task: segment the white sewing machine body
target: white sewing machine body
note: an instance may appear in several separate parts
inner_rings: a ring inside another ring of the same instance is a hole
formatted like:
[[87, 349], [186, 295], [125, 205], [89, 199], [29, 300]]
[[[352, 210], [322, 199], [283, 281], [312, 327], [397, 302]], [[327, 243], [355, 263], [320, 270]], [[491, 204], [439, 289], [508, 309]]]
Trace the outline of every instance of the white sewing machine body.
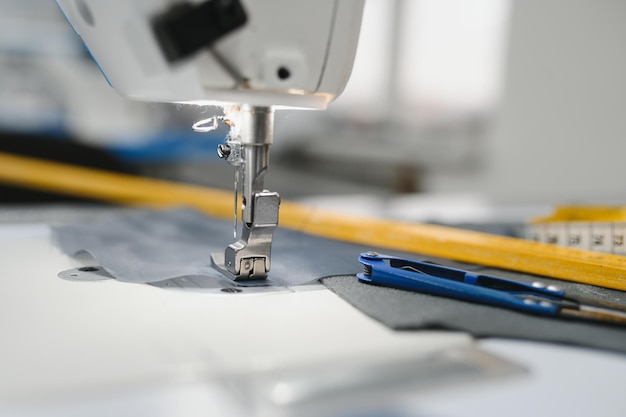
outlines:
[[322, 109], [343, 90], [351, 72], [360, 28], [363, 0], [321, 0], [315, 1], [265, 0], [243, 1], [242, 6], [246, 17], [241, 26], [225, 34], [211, 44], [185, 57], [169, 61], [155, 33], [155, 20], [179, 3], [168, 0], [127, 0], [91, 1], [58, 0], [57, 2], [74, 29], [81, 37], [113, 88], [121, 95], [138, 100], [161, 102], [211, 102], [245, 104], [256, 106], [283, 106]]

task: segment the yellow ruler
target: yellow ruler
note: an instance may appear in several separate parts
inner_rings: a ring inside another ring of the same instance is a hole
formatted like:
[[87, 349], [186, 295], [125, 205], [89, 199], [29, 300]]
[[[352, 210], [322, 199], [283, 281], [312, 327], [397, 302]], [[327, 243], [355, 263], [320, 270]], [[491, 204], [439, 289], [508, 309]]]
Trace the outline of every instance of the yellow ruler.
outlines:
[[[401, 222], [376, 218], [360, 217], [317, 209], [291, 202], [283, 201], [280, 210], [280, 226], [318, 236], [379, 248], [432, 256], [567, 280], [626, 291], [626, 257], [557, 246], [548, 244], [434, 225]], [[86, 168], [0, 153], [0, 181], [9, 184], [117, 203], [161, 208], [165, 207], [186, 206], [195, 208], [211, 216], [227, 219], [232, 216], [232, 194], [225, 191]]]

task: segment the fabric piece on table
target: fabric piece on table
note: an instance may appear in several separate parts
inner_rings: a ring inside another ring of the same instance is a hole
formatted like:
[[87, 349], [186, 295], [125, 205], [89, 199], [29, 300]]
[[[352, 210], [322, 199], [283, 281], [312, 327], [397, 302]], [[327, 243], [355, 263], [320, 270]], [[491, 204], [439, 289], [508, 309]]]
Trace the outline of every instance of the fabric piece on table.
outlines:
[[[362, 312], [395, 330], [445, 329], [466, 331], [477, 337], [504, 337], [579, 345], [626, 352], [626, 328], [606, 325], [539, 317], [504, 309], [359, 283], [354, 275], [362, 269], [357, 260], [360, 253], [377, 248], [334, 241], [278, 228], [273, 242], [270, 281], [271, 285], [292, 286], [308, 283], [323, 277], [322, 283]], [[207, 217], [193, 210], [179, 209], [166, 211], [139, 210], [116, 213], [100, 221], [53, 228], [55, 239], [62, 250], [71, 255], [86, 251], [115, 278], [121, 281], [143, 283], [153, 283], [184, 276], [203, 276], [223, 281], [223, 276], [210, 265], [210, 253], [222, 252], [232, 236], [232, 223]], [[530, 282], [538, 280], [557, 285], [569, 292], [599, 298], [626, 305], [626, 293], [597, 287], [455, 262], [431, 257], [426, 259], [445, 265], [470, 270], [479, 273]], [[380, 250], [391, 255], [421, 260], [426, 258], [413, 254], [409, 255]]]
[[[206, 277], [223, 280], [223, 275], [212, 267], [210, 257], [212, 252], [222, 252], [232, 240], [233, 226], [232, 222], [215, 219], [189, 209], [176, 209], [164, 211], [140, 210], [115, 214], [101, 221], [53, 227], [53, 236], [61, 250], [72, 256], [84, 252], [88, 253], [111, 275], [119, 281], [141, 283], [153, 283], [181, 277]], [[278, 228], [275, 233], [272, 249], [270, 285], [293, 286], [307, 283], [325, 276], [341, 274], [354, 274], [361, 269], [357, 259], [359, 254], [369, 248], [315, 237], [292, 231]]]

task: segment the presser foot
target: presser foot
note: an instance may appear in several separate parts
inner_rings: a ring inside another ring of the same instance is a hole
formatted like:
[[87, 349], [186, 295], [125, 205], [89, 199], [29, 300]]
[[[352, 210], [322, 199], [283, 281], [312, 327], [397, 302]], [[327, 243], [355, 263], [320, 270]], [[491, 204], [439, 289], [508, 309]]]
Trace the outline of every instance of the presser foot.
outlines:
[[274, 231], [278, 223], [278, 214], [280, 198], [277, 192], [262, 191], [254, 194], [251, 208], [252, 214], [252, 223], [244, 223], [241, 239], [227, 246], [223, 253], [215, 253], [211, 254], [212, 265], [226, 276], [235, 281], [241, 281], [262, 280], [266, 279], [270, 269], [270, 261], [272, 240]]
[[[211, 265], [225, 276], [231, 280], [239, 282], [246, 281], [262, 281], [266, 280], [268, 272], [265, 269], [265, 261], [259, 258], [250, 260], [249, 259], [243, 260], [244, 273], [237, 274], [232, 271], [232, 264], [229, 270], [229, 266], [225, 263], [225, 253], [216, 252], [211, 254]], [[248, 270], [245, 270], [246, 264], [248, 264]]]

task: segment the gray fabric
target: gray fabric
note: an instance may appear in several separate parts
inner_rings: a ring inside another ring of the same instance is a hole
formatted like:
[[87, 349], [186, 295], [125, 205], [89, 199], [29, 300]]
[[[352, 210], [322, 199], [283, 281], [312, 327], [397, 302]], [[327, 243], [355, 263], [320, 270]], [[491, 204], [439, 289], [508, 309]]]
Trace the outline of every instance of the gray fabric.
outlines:
[[[542, 341], [585, 346], [626, 352], [626, 327], [535, 316], [509, 310], [439, 297], [372, 285], [359, 282], [355, 276], [339, 276], [322, 279], [323, 284], [355, 307], [371, 317], [395, 330], [442, 329], [466, 331], [477, 337], [501, 337]], [[530, 282], [538, 280], [560, 286], [570, 293], [598, 297], [626, 306], [626, 293], [607, 289], [535, 277], [528, 275], [479, 267], [468, 267], [464, 269], [471, 269], [479, 273], [510, 278]], [[450, 262], [436, 261], [450, 265]]]
[[[210, 265], [210, 253], [223, 252], [226, 245], [232, 241], [232, 222], [217, 220], [188, 209], [178, 209], [167, 211], [157, 211], [139, 210], [132, 212], [117, 213], [101, 221], [55, 227], [52, 234], [60, 248], [67, 254], [74, 255], [84, 251], [92, 255], [103, 268], [117, 280], [128, 282], [153, 283], [186, 276], [214, 278], [219, 281], [225, 278]], [[355, 274], [360, 268], [356, 258], [366, 248], [318, 238], [279, 228], [276, 232], [272, 249], [272, 257], [270, 285], [300, 285], [325, 276], [341, 274]]]
[[[270, 285], [300, 285], [323, 277], [336, 276], [322, 280], [323, 284], [360, 310], [390, 327], [397, 330], [436, 329], [464, 330], [478, 337], [495, 336], [529, 339], [590, 346], [626, 352], [626, 328], [537, 317], [507, 310], [359, 283], [354, 275], [362, 269], [357, 260], [360, 253], [374, 248], [323, 239], [279, 228], [275, 234]], [[99, 264], [119, 281], [156, 283], [175, 278], [192, 276], [224, 280], [223, 276], [210, 266], [210, 253], [223, 250], [232, 237], [232, 223], [210, 218], [191, 210], [180, 209], [168, 211], [146, 211], [118, 212], [101, 221], [54, 228], [54, 235], [61, 249], [72, 255], [84, 251], [91, 253]], [[554, 283], [573, 293], [601, 298], [626, 305], [626, 293], [607, 289], [541, 278], [545, 282]], [[532, 282], [539, 278], [528, 275], [437, 259], [428, 258], [436, 262], [481, 273]], [[422, 259], [416, 255], [407, 255], [414, 259]], [[407, 256], [400, 253], [390, 253], [397, 256]]]

